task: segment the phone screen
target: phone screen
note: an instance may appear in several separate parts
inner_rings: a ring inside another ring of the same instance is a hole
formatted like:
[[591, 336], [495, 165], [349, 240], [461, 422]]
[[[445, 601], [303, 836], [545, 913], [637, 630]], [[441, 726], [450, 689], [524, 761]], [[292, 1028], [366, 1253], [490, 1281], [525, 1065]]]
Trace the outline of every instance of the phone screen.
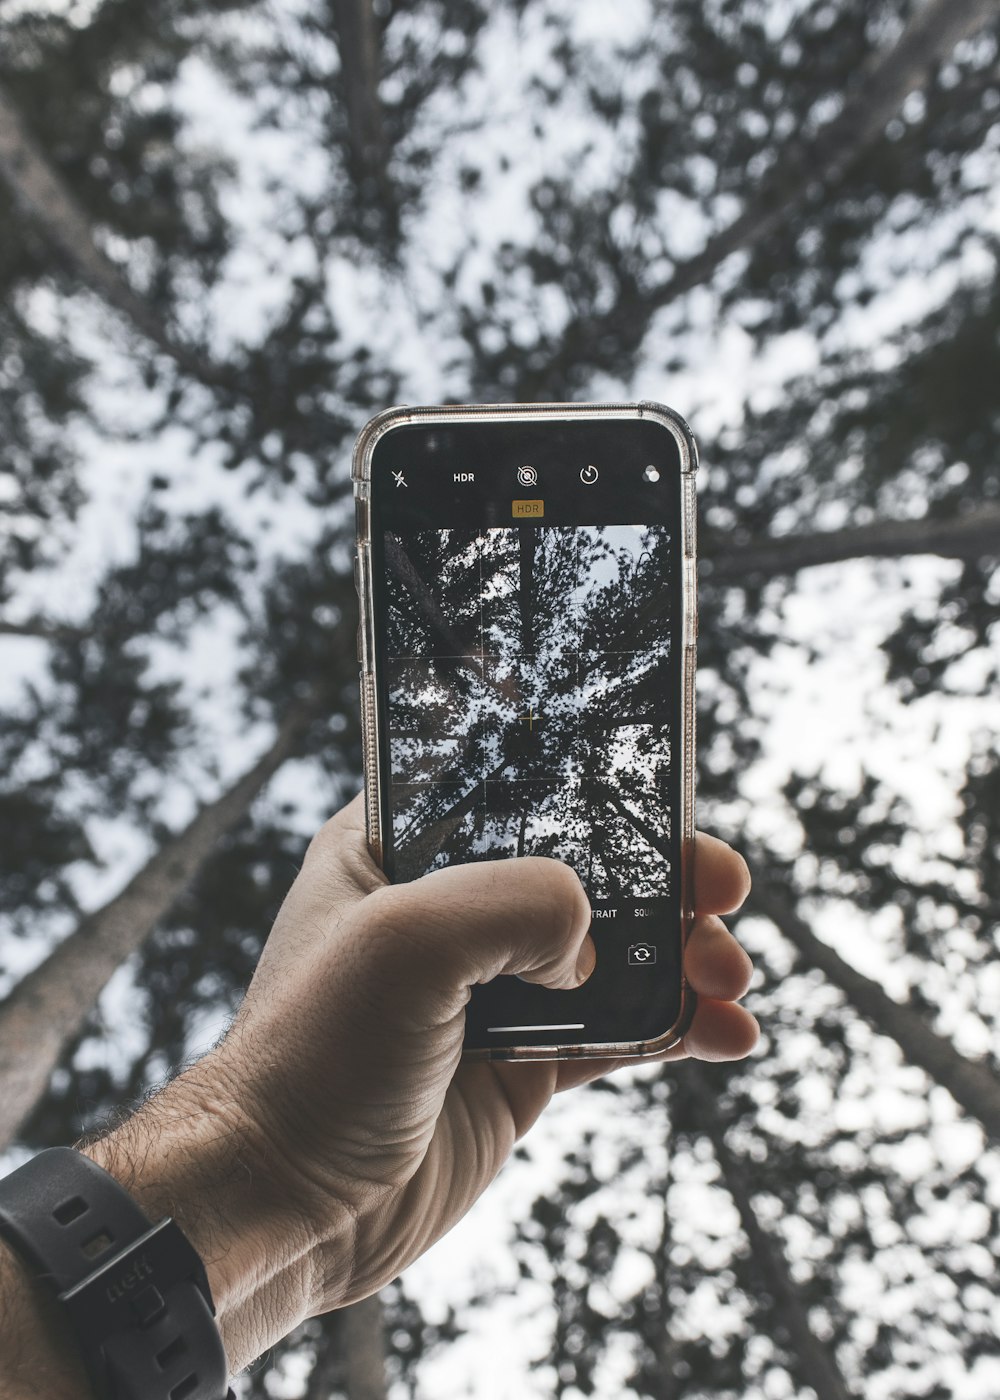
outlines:
[[399, 427], [377, 442], [372, 461], [372, 562], [386, 872], [393, 881], [406, 881], [448, 864], [531, 855], [555, 857], [575, 869], [591, 901], [598, 966], [583, 988], [553, 992], [508, 976], [474, 989], [467, 1016], [467, 1048], [615, 1043], [652, 1039], [675, 1024], [681, 1000], [680, 780], [681, 753], [681, 462], [677, 440], [661, 424], [637, 419], [607, 422], [413, 424]]

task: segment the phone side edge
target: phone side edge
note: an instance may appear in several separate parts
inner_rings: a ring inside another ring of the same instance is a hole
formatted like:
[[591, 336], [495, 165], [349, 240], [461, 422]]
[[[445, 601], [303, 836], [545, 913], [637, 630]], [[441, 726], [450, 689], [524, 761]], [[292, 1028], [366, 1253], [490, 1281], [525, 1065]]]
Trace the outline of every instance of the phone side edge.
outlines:
[[377, 687], [377, 654], [374, 635], [374, 594], [371, 561], [372, 528], [371, 505], [371, 482], [372, 460], [376, 444], [395, 426], [410, 421], [411, 411], [406, 405], [397, 405], [381, 411], [366, 423], [356, 439], [352, 456], [352, 475], [356, 515], [355, 580], [359, 604], [358, 653], [366, 834], [369, 851], [380, 868], [384, 868], [384, 846], [381, 802], [382, 782]]

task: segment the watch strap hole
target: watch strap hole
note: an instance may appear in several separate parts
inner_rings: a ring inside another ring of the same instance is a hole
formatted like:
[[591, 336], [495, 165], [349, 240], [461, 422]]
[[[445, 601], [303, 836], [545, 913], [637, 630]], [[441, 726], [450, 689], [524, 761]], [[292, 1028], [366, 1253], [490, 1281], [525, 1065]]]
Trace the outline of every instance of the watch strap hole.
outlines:
[[88, 1206], [81, 1196], [76, 1195], [64, 1201], [52, 1211], [52, 1215], [58, 1224], [65, 1227], [71, 1224], [88, 1210]]
[[170, 1216], [154, 1224], [119, 1182], [85, 1154], [69, 1148], [51, 1148], [0, 1179], [0, 1238], [20, 1253], [30, 1274], [52, 1293], [78, 1346], [94, 1392], [108, 1400], [217, 1400], [221, 1396], [236, 1400], [226, 1383], [227, 1365], [203, 1260]]
[[178, 1358], [188, 1349], [184, 1337], [178, 1336], [156, 1354], [155, 1360], [160, 1369], [165, 1371], [169, 1369]]
[[81, 1244], [81, 1251], [87, 1260], [95, 1260], [105, 1253], [115, 1241], [113, 1235], [105, 1228]]
[[197, 1374], [193, 1373], [189, 1375], [177, 1385], [171, 1389], [170, 1393], [169, 1400], [184, 1400], [194, 1392], [198, 1384], [198, 1379]]

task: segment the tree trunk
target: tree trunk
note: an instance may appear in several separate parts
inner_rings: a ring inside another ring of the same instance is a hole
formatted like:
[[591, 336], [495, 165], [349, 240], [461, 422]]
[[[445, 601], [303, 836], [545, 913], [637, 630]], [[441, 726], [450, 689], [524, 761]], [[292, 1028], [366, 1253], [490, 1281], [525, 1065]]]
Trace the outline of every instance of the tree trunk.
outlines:
[[322, 1332], [317, 1348], [317, 1357], [306, 1386], [305, 1400], [332, 1400], [343, 1393], [350, 1400], [387, 1400], [386, 1345], [383, 1309], [380, 1295], [376, 1295], [321, 1318]]
[[[388, 1384], [386, 1370], [386, 1345], [382, 1301], [376, 1294], [342, 1310], [339, 1315], [338, 1333], [342, 1343], [346, 1393], [349, 1400], [388, 1400]], [[316, 1400], [327, 1400], [326, 1396]]]
[[[465, 658], [467, 665], [469, 656], [482, 651], [482, 644], [475, 639], [463, 638], [456, 633], [443, 615], [437, 598], [431, 592], [421, 577], [405, 549], [399, 536], [387, 532], [384, 543], [387, 566], [403, 586], [409, 591], [424, 619], [453, 656]], [[478, 675], [481, 670], [481, 664], [479, 669], [473, 668]]]
[[186, 374], [212, 388], [240, 392], [237, 377], [226, 367], [214, 365], [171, 338], [149, 306], [133, 291], [118, 268], [99, 250], [89, 219], [28, 128], [16, 104], [0, 84], [0, 177], [7, 185], [15, 201], [40, 228], [81, 279], [85, 287], [124, 315], [128, 321]]
[[422, 872], [429, 868], [447, 839], [451, 836], [464, 818], [471, 812], [482, 799], [484, 782], [498, 780], [507, 764], [507, 759], [503, 757], [494, 768], [473, 783], [463, 795], [455, 801], [447, 811], [431, 820], [430, 824], [412, 838], [406, 833], [396, 835], [395, 842], [397, 857], [401, 854], [405, 856], [407, 868]]
[[20, 981], [0, 1007], [0, 1151], [6, 1148], [46, 1091], [49, 1079], [64, 1053], [79, 1034], [98, 997], [120, 964], [141, 947], [162, 917], [196, 877], [219, 841], [247, 812], [256, 796], [288, 757], [315, 710], [315, 702], [296, 705], [285, 718], [269, 750], [220, 797], [200, 810], [186, 828], [163, 845], [115, 898], [88, 916], [43, 962]]
[[651, 1374], [641, 1378], [652, 1400], [681, 1400], [688, 1384], [678, 1373], [677, 1368], [683, 1357], [685, 1346], [683, 1337], [675, 1336], [672, 1327], [671, 1284], [673, 1276], [670, 1254], [674, 1236], [672, 1218], [669, 1211], [669, 1197], [673, 1179], [673, 1155], [674, 1129], [668, 1118], [666, 1135], [667, 1165], [662, 1187], [657, 1183], [657, 1193], [663, 1204], [660, 1234], [651, 1254], [658, 1307], [654, 1313], [646, 1313], [639, 1325], [650, 1349], [652, 1363]]
[[520, 526], [518, 528], [519, 591], [518, 595], [521, 635], [521, 650], [527, 656], [535, 656], [535, 595], [534, 574], [537, 538], [535, 528]]
[[1000, 553], [1000, 506], [985, 505], [976, 510], [947, 520], [881, 521], [842, 530], [755, 540], [733, 546], [720, 539], [716, 554], [710, 541], [701, 562], [710, 581], [739, 582], [751, 575], [775, 576], [822, 564], [863, 557], [897, 558], [925, 554], [968, 560]]
[[956, 1051], [950, 1041], [933, 1031], [922, 1015], [908, 1005], [896, 1002], [876, 983], [853, 968], [835, 950], [815, 936], [784, 891], [766, 878], [755, 877], [749, 912], [764, 914], [797, 949], [809, 965], [819, 968], [827, 978], [844, 992], [852, 1007], [867, 1020], [876, 1032], [893, 1038], [909, 1062], [922, 1068], [935, 1082], [946, 1088], [961, 1107], [979, 1120], [989, 1136], [1000, 1141], [1000, 1078], [985, 1064], [970, 1061]]
[[372, 0], [330, 0], [337, 36], [348, 128], [348, 139], [353, 163], [358, 176], [371, 175], [384, 187], [388, 184], [386, 147], [382, 109], [378, 93], [379, 61], [379, 36]]
[[618, 794], [610, 786], [594, 778], [588, 785], [598, 799], [611, 806], [627, 822], [632, 826], [643, 840], [669, 863], [673, 860], [673, 853], [665, 831], [655, 829], [640, 815], [627, 808]]
[[852, 1400], [831, 1351], [814, 1335], [797, 1287], [790, 1274], [782, 1246], [761, 1225], [752, 1203], [752, 1184], [748, 1179], [747, 1167], [728, 1147], [715, 1106], [717, 1095], [716, 1084], [694, 1063], [684, 1066], [686, 1085], [685, 1102], [698, 1129], [708, 1137], [724, 1178], [725, 1185], [738, 1211], [743, 1229], [751, 1248], [753, 1263], [772, 1299], [774, 1320], [786, 1331], [797, 1366], [798, 1378], [814, 1390], [819, 1400]]

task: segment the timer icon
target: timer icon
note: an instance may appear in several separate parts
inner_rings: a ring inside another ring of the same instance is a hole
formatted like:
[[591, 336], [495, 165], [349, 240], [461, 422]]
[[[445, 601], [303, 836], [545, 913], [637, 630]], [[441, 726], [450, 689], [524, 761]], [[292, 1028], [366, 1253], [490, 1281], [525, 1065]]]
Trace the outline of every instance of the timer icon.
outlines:
[[580, 478], [583, 483], [589, 485], [596, 483], [599, 475], [598, 469], [593, 465], [586, 465], [580, 472]]

